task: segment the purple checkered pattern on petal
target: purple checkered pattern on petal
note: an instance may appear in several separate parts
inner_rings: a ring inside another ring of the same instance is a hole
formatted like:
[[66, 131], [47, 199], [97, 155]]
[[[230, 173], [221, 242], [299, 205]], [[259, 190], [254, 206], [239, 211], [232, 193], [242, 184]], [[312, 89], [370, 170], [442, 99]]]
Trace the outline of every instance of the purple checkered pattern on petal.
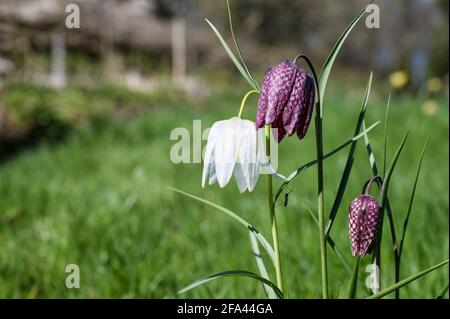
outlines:
[[272, 124], [280, 121], [275, 121], [281, 116], [286, 105], [289, 99], [295, 79], [296, 70], [296, 66], [292, 62], [285, 60], [284, 62], [274, 67], [274, 70], [270, 78], [270, 90], [268, 90], [267, 105], [267, 110], [265, 118], [265, 124]]
[[272, 125], [272, 127], [278, 129], [278, 142], [287, 134], [291, 136], [296, 131], [299, 138], [303, 138], [308, 129], [314, 104], [315, 95], [314, 84], [311, 77], [303, 70], [299, 68], [292, 62], [286, 59], [285, 61], [269, 69], [265, 74], [263, 83], [258, 102], [258, 109], [256, 117], [256, 125], [259, 129], [265, 125]]
[[271, 85], [271, 79], [274, 67], [272, 67], [267, 70], [265, 74], [262, 88], [259, 97], [258, 102], [258, 106], [256, 119], [256, 123], [257, 128], [262, 128], [265, 124], [265, 117], [267, 110], [267, 102], [268, 92], [270, 91]]
[[377, 202], [371, 195], [361, 195], [352, 202], [349, 209], [349, 235], [351, 243], [352, 255], [355, 256], [356, 254], [363, 256], [366, 254], [372, 242], [376, 235], [379, 219], [379, 207]]
[[304, 97], [302, 101], [300, 113], [301, 113], [301, 118], [296, 129], [298, 138], [301, 139], [305, 136], [309, 127], [311, 119], [314, 106], [315, 98], [315, 88], [314, 81], [310, 75], [307, 75], [307, 78], [305, 82], [305, 90]]
[[301, 105], [306, 77], [306, 72], [298, 68], [297, 68], [294, 85], [288, 102], [283, 112], [283, 124], [286, 131], [289, 136], [290, 136], [294, 133], [299, 121], [301, 110]]

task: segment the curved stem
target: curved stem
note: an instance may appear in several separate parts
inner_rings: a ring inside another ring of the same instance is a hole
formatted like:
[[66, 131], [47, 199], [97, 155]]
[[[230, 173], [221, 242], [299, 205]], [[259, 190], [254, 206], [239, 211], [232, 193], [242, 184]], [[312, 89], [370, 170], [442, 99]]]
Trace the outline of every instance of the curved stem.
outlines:
[[252, 91], [247, 92], [245, 96], [243, 97], [240, 108], [238, 115], [238, 118], [241, 118], [242, 116], [243, 111], [245, 106], [245, 104], [249, 96], [253, 94], [259, 94], [259, 91], [255, 90], [250, 90]]
[[323, 147], [322, 124], [322, 108], [318, 83], [318, 78], [314, 68], [309, 58], [302, 54], [300, 54], [293, 59], [295, 64], [299, 59], [303, 59], [308, 65], [313, 75], [316, 89], [316, 93], [317, 99], [315, 120], [316, 142], [316, 148], [318, 163], [318, 173], [317, 177], [318, 185], [318, 193], [317, 198], [318, 208], [319, 238], [321, 261], [322, 296], [324, 299], [328, 299], [328, 281], [327, 258], [325, 234], [324, 202], [323, 162]]
[[374, 176], [369, 180], [367, 181], [365, 187], [364, 185], [363, 193], [366, 195], [370, 193], [370, 189], [374, 181], [378, 186], [380, 190], [382, 187], [383, 182], [381, 177], [377, 175], [378, 176]]
[[[277, 283], [278, 288], [283, 291], [282, 273], [281, 266], [281, 261], [280, 256], [278, 235], [276, 219], [275, 208], [273, 204], [272, 174], [267, 174], [268, 182], [268, 191], [267, 195], [270, 214], [272, 232], [275, 262], [275, 266]], [[266, 144], [266, 154], [270, 157], [270, 126], [265, 126]]]

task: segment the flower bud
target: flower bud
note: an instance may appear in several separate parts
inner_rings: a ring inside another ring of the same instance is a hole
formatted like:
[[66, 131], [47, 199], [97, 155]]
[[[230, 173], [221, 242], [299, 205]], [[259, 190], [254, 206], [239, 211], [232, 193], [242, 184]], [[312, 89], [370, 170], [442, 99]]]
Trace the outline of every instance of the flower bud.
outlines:
[[363, 256], [366, 254], [372, 242], [376, 235], [379, 221], [379, 206], [375, 198], [370, 195], [361, 195], [353, 200], [349, 208], [349, 235], [351, 243], [352, 255], [355, 256], [356, 254]]

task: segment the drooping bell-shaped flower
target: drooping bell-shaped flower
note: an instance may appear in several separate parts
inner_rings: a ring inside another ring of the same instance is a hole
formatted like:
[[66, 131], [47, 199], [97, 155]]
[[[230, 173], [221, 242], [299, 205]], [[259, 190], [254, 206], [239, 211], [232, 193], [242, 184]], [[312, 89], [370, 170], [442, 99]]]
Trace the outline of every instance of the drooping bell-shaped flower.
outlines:
[[259, 128], [269, 124], [278, 129], [278, 135], [277, 139], [279, 143], [286, 134], [290, 135], [297, 133], [298, 138], [302, 139], [305, 135], [308, 129], [310, 122], [314, 105], [315, 95], [314, 79], [305, 71], [292, 62], [286, 59], [285, 61], [268, 69], [265, 75], [258, 102], [258, 109], [256, 119], [256, 126]]
[[204, 188], [207, 180], [209, 185], [218, 182], [221, 187], [226, 186], [234, 174], [240, 193], [246, 190], [253, 191], [260, 173], [260, 167], [258, 157], [259, 150], [257, 132], [254, 122], [235, 117], [230, 119], [216, 122], [210, 129], [204, 157], [204, 165], [202, 177], [202, 185]]
[[370, 195], [365, 194], [359, 196], [355, 199], [352, 202], [349, 209], [349, 238], [350, 236], [352, 255], [354, 256], [357, 254], [364, 257], [370, 247], [370, 246], [376, 235], [379, 221], [379, 206], [375, 198]]

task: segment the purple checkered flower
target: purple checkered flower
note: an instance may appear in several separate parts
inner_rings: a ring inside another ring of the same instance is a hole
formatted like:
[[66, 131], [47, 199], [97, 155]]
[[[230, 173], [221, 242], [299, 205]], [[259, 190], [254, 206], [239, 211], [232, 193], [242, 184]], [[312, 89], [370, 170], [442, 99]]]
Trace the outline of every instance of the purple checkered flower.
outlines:
[[376, 235], [379, 219], [379, 205], [373, 196], [364, 194], [353, 200], [349, 209], [349, 235], [351, 243], [352, 255], [355, 256], [356, 254], [363, 256], [366, 254], [372, 242]]
[[265, 125], [270, 125], [278, 130], [277, 140], [280, 142], [286, 134], [290, 135], [297, 133], [298, 138], [302, 139], [305, 135], [309, 126], [314, 105], [315, 95], [314, 79], [307, 73], [292, 62], [286, 59], [285, 61], [268, 69], [265, 75], [258, 102], [258, 109], [256, 117], [256, 124], [259, 129]]

